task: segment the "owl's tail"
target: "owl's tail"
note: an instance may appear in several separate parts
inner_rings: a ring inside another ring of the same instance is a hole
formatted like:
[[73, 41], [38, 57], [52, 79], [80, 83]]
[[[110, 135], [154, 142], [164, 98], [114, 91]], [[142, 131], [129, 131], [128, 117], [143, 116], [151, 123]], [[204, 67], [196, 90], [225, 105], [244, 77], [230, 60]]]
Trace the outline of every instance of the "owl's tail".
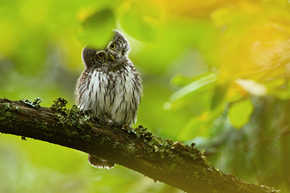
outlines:
[[114, 167], [115, 165], [116, 164], [107, 160], [105, 160], [99, 157], [92, 155], [89, 154], [88, 156], [88, 160], [90, 164], [94, 167], [99, 168], [105, 168], [110, 169]]

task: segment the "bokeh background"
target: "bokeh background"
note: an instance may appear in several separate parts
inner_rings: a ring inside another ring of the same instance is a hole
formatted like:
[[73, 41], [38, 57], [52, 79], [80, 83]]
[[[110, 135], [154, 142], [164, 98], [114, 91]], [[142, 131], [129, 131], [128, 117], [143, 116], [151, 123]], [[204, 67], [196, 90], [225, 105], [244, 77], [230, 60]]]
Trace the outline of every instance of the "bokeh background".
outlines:
[[[144, 93], [139, 111], [137, 125], [143, 125], [156, 135], [189, 144], [195, 142], [200, 149], [204, 149], [209, 163], [226, 173], [233, 174], [247, 181], [272, 186], [285, 192], [290, 192], [290, 85], [289, 81], [290, 69], [290, 3], [286, 0], [212, 0], [208, 1], [188, 0], [115, 0], [85, 0], [81, 1], [59, 0], [0, 0], [0, 96], [13, 100], [42, 98], [41, 106], [50, 106], [57, 97], [63, 97], [69, 101], [68, 106], [74, 105], [73, 93], [76, 80], [84, 68], [81, 59], [82, 48], [88, 43], [103, 47], [111, 35], [111, 29], [118, 29], [124, 33], [131, 44], [130, 58], [143, 77]], [[46, 193], [121, 192], [181, 192], [178, 190], [153, 180], [119, 165], [110, 170], [93, 168], [87, 162], [87, 154], [59, 146], [31, 139], [24, 141], [19, 137], [0, 134], [0, 193], [28, 193], [41, 192]]]

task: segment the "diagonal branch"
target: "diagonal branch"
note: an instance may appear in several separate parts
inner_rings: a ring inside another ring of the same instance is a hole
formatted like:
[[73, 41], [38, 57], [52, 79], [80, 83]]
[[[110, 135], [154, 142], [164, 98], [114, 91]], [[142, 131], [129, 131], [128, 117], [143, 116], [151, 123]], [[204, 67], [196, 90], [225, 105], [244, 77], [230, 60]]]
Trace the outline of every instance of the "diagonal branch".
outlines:
[[0, 132], [3, 133], [28, 137], [64, 146], [95, 155], [111, 161], [141, 173], [151, 178], [165, 183], [187, 192], [220, 193], [273, 193], [280, 192], [266, 186], [251, 184], [243, 181], [234, 176], [225, 174], [217, 169], [208, 165], [205, 158], [201, 152], [194, 147], [194, 144], [190, 147], [178, 142], [173, 142], [170, 140], [165, 140], [154, 136], [148, 131], [141, 126], [132, 130], [128, 128], [113, 128], [97, 122], [95, 118], [87, 112], [83, 112], [74, 106], [70, 109], [65, 109], [66, 100], [60, 98], [49, 108], [39, 106], [40, 100], [38, 99], [33, 102], [27, 100], [23, 101], [12, 101], [5, 99], [0, 99]]

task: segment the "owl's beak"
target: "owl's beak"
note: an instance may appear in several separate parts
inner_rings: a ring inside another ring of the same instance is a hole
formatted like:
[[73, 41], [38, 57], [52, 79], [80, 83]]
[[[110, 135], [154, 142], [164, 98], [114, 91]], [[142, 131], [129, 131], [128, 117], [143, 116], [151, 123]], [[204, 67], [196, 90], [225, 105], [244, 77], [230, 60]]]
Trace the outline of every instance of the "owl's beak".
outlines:
[[114, 55], [110, 54], [109, 55], [110, 59], [113, 61], [115, 61], [115, 59]]

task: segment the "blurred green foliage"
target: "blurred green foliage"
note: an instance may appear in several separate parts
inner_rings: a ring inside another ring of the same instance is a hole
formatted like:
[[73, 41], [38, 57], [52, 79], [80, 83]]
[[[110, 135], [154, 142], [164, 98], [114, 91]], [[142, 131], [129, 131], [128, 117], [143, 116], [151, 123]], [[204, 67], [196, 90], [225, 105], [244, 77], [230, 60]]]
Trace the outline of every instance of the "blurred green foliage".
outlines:
[[[42, 106], [50, 106], [53, 100], [60, 96], [67, 99], [70, 106], [74, 104], [73, 92], [76, 80], [84, 68], [81, 59], [81, 50], [87, 43], [102, 47], [112, 35], [111, 29], [117, 28], [124, 32], [131, 44], [130, 58], [143, 76], [144, 94], [138, 116], [138, 123], [148, 127], [154, 134], [175, 140], [182, 140], [189, 144], [195, 142], [199, 147], [204, 149], [210, 163], [225, 172], [233, 174], [250, 182], [256, 182], [282, 189], [286, 192], [290, 190], [290, 147], [289, 132], [290, 87], [289, 78], [290, 66], [289, 53], [290, 47], [289, 2], [285, 0], [224, 0], [220, 1], [174, 0], [145, 1], [137, 0], [78, 1], [34, 0], [13, 1], [1, 0], [0, 8], [0, 96], [15, 100], [42, 97]], [[50, 144], [33, 140], [23, 141], [17, 136], [0, 135], [0, 192], [11, 193], [26, 192], [180, 192], [120, 166], [110, 170], [101, 170], [93, 168], [87, 163], [85, 154]]]

